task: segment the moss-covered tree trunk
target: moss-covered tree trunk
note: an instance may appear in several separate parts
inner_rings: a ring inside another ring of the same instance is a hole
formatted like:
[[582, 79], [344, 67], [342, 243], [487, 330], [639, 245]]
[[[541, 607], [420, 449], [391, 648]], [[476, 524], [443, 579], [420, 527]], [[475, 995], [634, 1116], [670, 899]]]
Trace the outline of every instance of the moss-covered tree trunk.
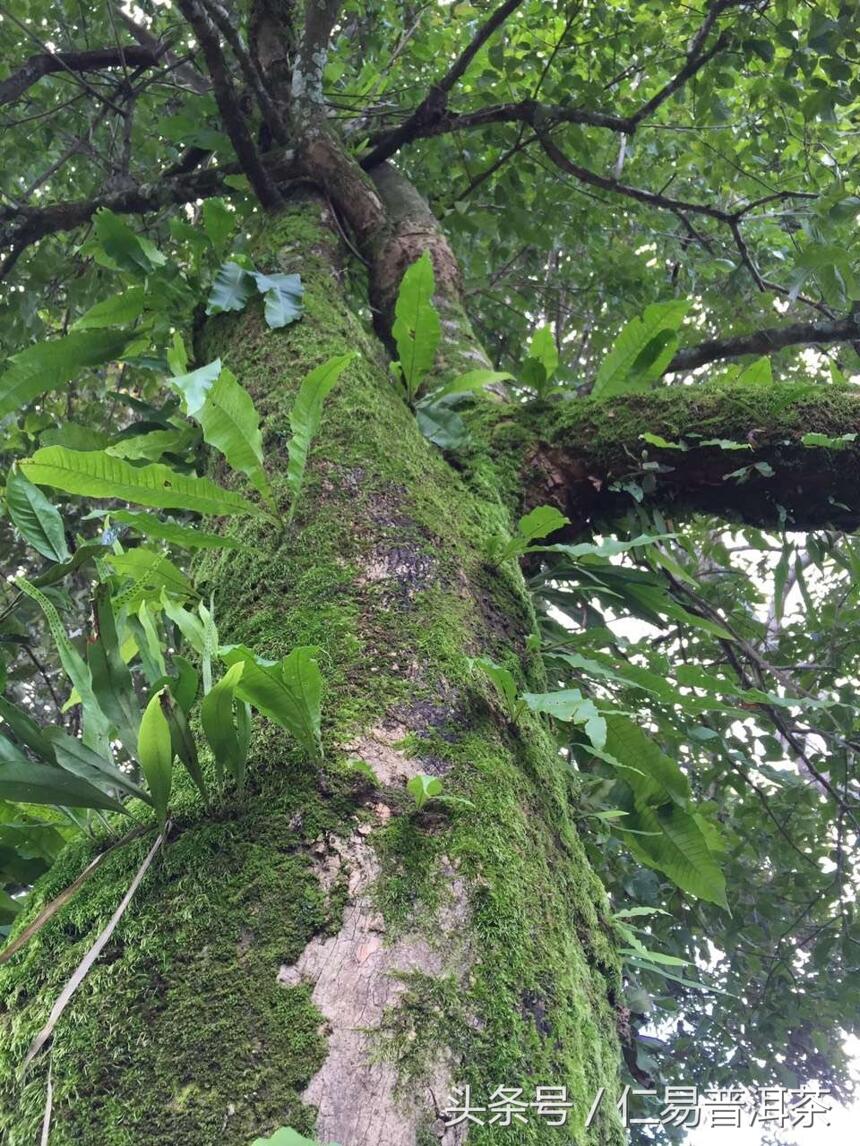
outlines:
[[[521, 1088], [528, 1103], [539, 1086], [566, 1087], [572, 1113], [562, 1128], [533, 1108], [510, 1126], [469, 1124], [469, 1143], [620, 1142], [614, 1108], [619, 1056], [616, 1007], [618, 980], [602, 890], [576, 837], [576, 781], [536, 717], [511, 724], [468, 657], [485, 654], [508, 667], [524, 687], [542, 685], [530, 599], [512, 561], [496, 569], [485, 558], [491, 537], [511, 528], [511, 511], [498, 492], [511, 484], [488, 454], [476, 454], [468, 475], [457, 471], [423, 437], [389, 374], [383, 344], [369, 335], [344, 296], [342, 250], [324, 198], [295, 200], [265, 225], [254, 254], [261, 269], [303, 274], [306, 310], [302, 321], [278, 333], [266, 329], [259, 309], [209, 320], [199, 334], [201, 360], [220, 354], [251, 391], [264, 416], [267, 465], [284, 506], [288, 412], [302, 375], [335, 353], [360, 352], [329, 398], [294, 523], [244, 527], [245, 549], [209, 558], [197, 569], [201, 591], [212, 591], [223, 642], [242, 642], [275, 659], [299, 644], [320, 646], [324, 680], [325, 767], [311, 767], [278, 728], [258, 720], [248, 790], [206, 810], [190, 789], [178, 799], [169, 839], [104, 953], [62, 1018], [50, 1048], [20, 1080], [14, 1073], [63, 984], [119, 901], [151, 840], [142, 839], [109, 857], [77, 897], [3, 971], [1, 1136], [11, 1146], [34, 1143], [43, 1114], [50, 1056], [53, 1088], [52, 1146], [243, 1146], [285, 1124], [343, 1146], [407, 1146], [465, 1141], [466, 1125], [446, 1128], [441, 1115], [453, 1087], [470, 1086], [472, 1106], [487, 1107], [497, 1087]], [[439, 359], [461, 370], [468, 323], [444, 283], [440, 303], [449, 340]], [[412, 812], [404, 784], [419, 772], [443, 778], [446, 793], [469, 800]], [[43, 902], [70, 882], [89, 859], [85, 847], [66, 854], [36, 895]], [[600, 1086], [607, 1093], [589, 1130], [583, 1126]]]

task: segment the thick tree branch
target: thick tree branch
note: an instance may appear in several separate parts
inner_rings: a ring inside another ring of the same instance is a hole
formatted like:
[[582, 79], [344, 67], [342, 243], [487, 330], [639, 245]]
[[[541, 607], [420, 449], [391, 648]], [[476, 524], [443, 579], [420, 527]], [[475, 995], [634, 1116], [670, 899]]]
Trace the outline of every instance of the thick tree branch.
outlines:
[[323, 76], [331, 34], [340, 6], [340, 0], [307, 0], [304, 24], [295, 65], [293, 69], [291, 94], [293, 103], [293, 117], [298, 118], [300, 131], [305, 131], [310, 123], [320, 124], [325, 112], [325, 102], [323, 92]]
[[193, 30], [202, 50], [212, 80], [214, 93], [223, 122], [243, 170], [248, 177], [261, 205], [268, 209], [274, 209], [282, 203], [280, 192], [262, 162], [244, 117], [221, 47], [219, 34], [206, 11], [194, 0], [178, 0], [178, 6]]
[[70, 51], [53, 53], [47, 52], [31, 56], [20, 68], [0, 83], [0, 107], [17, 99], [42, 77], [60, 72], [81, 73], [126, 67], [146, 67], [157, 66], [160, 62], [160, 54], [156, 49], [139, 45], [118, 46], [74, 52]]
[[860, 339], [860, 318], [851, 315], [830, 322], [810, 323], [796, 323], [780, 327], [768, 328], [734, 338], [707, 340], [696, 346], [680, 349], [669, 363], [666, 373], [692, 370], [714, 361], [751, 355], [766, 355], [789, 346], [806, 345], [823, 345]]
[[[804, 529], [831, 527], [853, 530], [860, 526], [860, 393], [851, 387], [782, 384], [774, 387], [728, 386], [675, 387], [605, 399], [574, 399], [548, 408], [508, 407], [494, 414], [494, 449], [520, 449], [527, 507], [550, 502], [570, 516], [574, 533], [627, 510], [631, 507], [630, 483], [644, 484], [646, 503], [668, 513], [701, 512], [762, 526]], [[836, 438], [855, 433], [859, 437], [840, 448], [805, 446], [801, 439], [810, 431]], [[657, 435], [684, 448], [655, 448], [642, 441], [645, 433]], [[727, 450], [699, 443], [727, 439], [748, 448]]]

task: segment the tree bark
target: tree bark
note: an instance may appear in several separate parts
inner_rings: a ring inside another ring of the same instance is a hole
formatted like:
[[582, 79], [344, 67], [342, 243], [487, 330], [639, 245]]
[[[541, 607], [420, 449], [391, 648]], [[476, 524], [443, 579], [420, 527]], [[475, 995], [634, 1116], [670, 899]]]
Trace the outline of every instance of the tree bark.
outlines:
[[[197, 571], [202, 592], [212, 590], [222, 642], [244, 642], [264, 656], [280, 657], [299, 644], [319, 645], [324, 676], [324, 767], [311, 766], [279, 728], [257, 720], [248, 788], [207, 809], [180, 783], [168, 846], [148, 874], [109, 946], [63, 1016], [51, 1045], [53, 1096], [52, 1146], [244, 1145], [284, 1124], [343, 1146], [412, 1146], [465, 1141], [464, 1126], [446, 1129], [440, 1116], [453, 1086], [471, 1085], [473, 1104], [486, 1107], [497, 1086], [522, 1087], [527, 1102], [538, 1085], [566, 1086], [573, 1105], [567, 1127], [555, 1131], [532, 1109], [525, 1124], [469, 1129], [469, 1142], [615, 1144], [624, 1139], [616, 1114], [619, 976], [604, 891], [587, 863], [576, 829], [577, 782], [538, 719], [527, 714], [513, 726], [467, 657], [484, 654], [509, 667], [522, 687], [544, 687], [539, 659], [528, 642], [536, 624], [522, 577], [510, 562], [498, 570], [484, 558], [492, 538], [513, 523], [498, 491], [503, 483], [489, 452], [466, 479], [423, 439], [389, 376], [382, 343], [367, 334], [342, 293], [341, 251], [326, 201], [305, 195], [266, 222], [254, 255], [261, 270], [302, 273], [306, 315], [283, 332], [266, 329], [259, 308], [206, 321], [198, 343], [202, 362], [218, 353], [249, 388], [264, 417], [265, 453], [277, 498], [287, 506], [285, 433], [292, 396], [305, 372], [334, 354], [360, 350], [329, 398], [293, 525], [232, 525], [248, 548], [204, 559]], [[0, 1128], [11, 1146], [35, 1141], [45, 1105], [46, 1054], [21, 1081], [14, 1073], [62, 986], [117, 904], [151, 840], [144, 839], [111, 856], [83, 890], [1, 973]], [[443, 778], [446, 793], [470, 800], [412, 811], [403, 785], [419, 772]], [[75, 878], [93, 851], [82, 845], [68, 853], [39, 888], [36, 908]], [[583, 1125], [600, 1086], [607, 1093], [590, 1130]], [[377, 783], [350, 765], [357, 759], [372, 767]]]

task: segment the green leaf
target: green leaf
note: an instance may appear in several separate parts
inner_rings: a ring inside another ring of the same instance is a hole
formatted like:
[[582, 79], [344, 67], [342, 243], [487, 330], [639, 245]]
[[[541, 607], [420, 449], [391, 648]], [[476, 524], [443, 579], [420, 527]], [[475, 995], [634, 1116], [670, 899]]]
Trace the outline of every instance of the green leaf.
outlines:
[[161, 689], [152, 696], [143, 714], [140, 725], [137, 756], [148, 785], [153, 804], [162, 822], [166, 821], [167, 810], [172, 786], [172, 767], [174, 758], [170, 728], [162, 706], [164, 702], [166, 690]]
[[71, 331], [79, 331], [124, 326], [138, 318], [143, 312], [146, 301], [145, 287], [136, 286], [109, 297], [95, 304], [73, 323]]
[[592, 397], [607, 397], [647, 387], [662, 374], [677, 349], [677, 333], [689, 307], [688, 300], [674, 300], [669, 302], [653, 304], [646, 308], [642, 316], [635, 318], [624, 327], [610, 352], [600, 366], [592, 392]]
[[100, 451], [78, 452], [55, 445], [37, 450], [32, 457], [21, 462], [21, 467], [33, 483], [61, 489], [68, 493], [99, 498], [114, 498], [156, 508], [182, 509], [205, 514], [227, 515], [239, 513], [260, 514], [262, 510], [232, 490], [224, 489], [208, 479], [179, 473], [159, 463], [136, 466]]
[[590, 698], [584, 697], [578, 689], [568, 689], [538, 694], [532, 693], [523, 693], [523, 700], [532, 711], [544, 713], [562, 721], [583, 725], [586, 733], [594, 747], [600, 750], [605, 749], [607, 736], [606, 721], [600, 715], [594, 703]]
[[324, 401], [345, 368], [355, 356], [354, 352], [331, 358], [307, 374], [301, 383], [289, 417], [292, 436], [289, 442], [287, 483], [292, 497], [289, 519], [293, 518], [304, 479], [310, 445], [320, 426]]
[[493, 370], [488, 368], [480, 368], [462, 374], [440, 388], [433, 391], [432, 397], [434, 400], [451, 395], [465, 393], [475, 390], [482, 390], [493, 384], [514, 379], [512, 374], [506, 372]]
[[740, 373], [737, 379], [738, 383], [761, 385], [769, 385], [773, 383], [772, 365], [769, 357], [765, 356], [757, 359]]
[[34, 762], [20, 756], [19, 760], [0, 759], [0, 798], [38, 805], [56, 805], [80, 808], [92, 808], [122, 812], [126, 811], [121, 803], [81, 778], [54, 765]]
[[137, 641], [140, 655], [150, 682], [154, 686], [155, 680], [166, 676], [166, 667], [160, 639], [146, 600], [133, 601], [137, 609], [137, 626], [133, 617], [128, 617], [128, 623]]
[[454, 450], [461, 448], [468, 440], [469, 436], [466, 425], [459, 413], [450, 404], [450, 398], [458, 399], [456, 395], [450, 395], [437, 399], [434, 394], [415, 403], [414, 411], [418, 427], [422, 435], [441, 449]]
[[486, 657], [470, 658], [468, 663], [471, 668], [477, 668], [487, 676], [493, 684], [504, 704], [508, 718], [512, 721], [516, 721], [522, 708], [518, 695], [517, 685], [510, 671]]
[[221, 373], [222, 369], [221, 359], [217, 358], [211, 362], [190, 372], [177, 375], [167, 380], [169, 385], [179, 392], [183, 400], [183, 410], [190, 416], [196, 416], [203, 406], [212, 386]]
[[89, 246], [95, 252], [99, 245], [107, 257], [104, 261], [106, 265], [133, 272], [142, 272], [147, 275], [167, 262], [166, 256], [146, 237], [138, 234], [122, 219], [107, 208], [100, 208], [93, 217], [95, 233], [98, 241], [91, 240]]
[[205, 781], [199, 762], [195, 740], [188, 723], [185, 712], [178, 699], [171, 694], [170, 689], [173, 678], [167, 678], [168, 685], [163, 694], [162, 708], [170, 730], [173, 755], [181, 761], [204, 800], [207, 796]]
[[246, 662], [240, 660], [230, 666], [222, 678], [214, 684], [211, 690], [204, 698], [201, 708], [201, 721], [208, 743], [212, 749], [219, 780], [223, 778], [224, 771], [230, 774], [239, 786], [244, 780], [248, 748], [249, 715], [247, 703], [236, 699], [236, 689], [243, 675]]
[[47, 728], [45, 733], [52, 746], [57, 764], [66, 771], [77, 776], [112, 797], [115, 791], [120, 791], [152, 804], [149, 795], [132, 780], [130, 776], [119, 769], [110, 761], [88, 747], [80, 740], [58, 727]]
[[172, 666], [178, 674], [171, 678], [169, 686], [171, 694], [179, 706], [187, 716], [190, 712], [198, 695], [200, 683], [200, 675], [191, 662], [181, 655], [174, 654], [172, 661]]
[[668, 440], [659, 435], [650, 433], [643, 433], [639, 437], [649, 444], [662, 449], [673, 449], [683, 451], [687, 451], [689, 447], [681, 441], [674, 442]]
[[86, 744], [105, 757], [109, 754], [109, 723], [98, 702], [93, 689], [91, 671], [71, 642], [53, 604], [38, 588], [21, 576], [15, 582], [19, 589], [38, 604], [44, 615], [59, 655], [62, 666], [80, 698], [83, 716], [83, 739]]
[[4, 697], [0, 697], [0, 718], [11, 730], [16, 741], [27, 746], [38, 756], [50, 761], [53, 755], [53, 750], [43, 731], [28, 714]]
[[207, 301], [206, 314], [211, 315], [232, 311], [241, 311], [255, 294], [255, 281], [252, 273], [233, 261], [227, 261], [219, 268]]
[[218, 250], [224, 247], [232, 234], [237, 222], [237, 217], [235, 213], [231, 212], [224, 200], [218, 196], [204, 200], [201, 210], [204, 229], [213, 246]]
[[553, 506], [539, 506], [519, 519], [516, 533], [510, 541], [499, 546], [494, 558], [498, 562], [523, 554], [534, 540], [542, 538], [559, 530], [569, 523], [569, 519]]
[[808, 432], [802, 436], [801, 441], [804, 446], [811, 447], [822, 447], [834, 449], [843, 449], [856, 441], [858, 435], [855, 433], [847, 433], [834, 437], [818, 432]]
[[192, 414], [202, 427], [204, 440], [222, 454], [232, 468], [245, 474], [257, 490], [266, 498], [271, 498], [270, 486], [262, 468], [263, 449], [259, 415], [250, 396], [228, 369], [223, 368], [209, 389], [202, 406]]
[[41, 554], [52, 561], [61, 563], [69, 560], [69, 553], [65, 538], [63, 522], [59, 512], [36, 486], [31, 483], [17, 467], [13, 466], [7, 475], [6, 482], [5, 498], [10, 518], [27, 542]]
[[189, 359], [182, 335], [178, 331], [174, 331], [171, 345], [166, 352], [166, 357], [171, 374], [175, 376], [180, 376], [187, 373]]
[[621, 715], [607, 716], [606, 756], [625, 765], [623, 780], [616, 785], [615, 802], [630, 814], [615, 829], [633, 853], [647, 865], [662, 871], [681, 888], [690, 894], [727, 907], [724, 879], [708, 841], [690, 807], [690, 793], [688, 781], [676, 763], [663, 753], [654, 741], [632, 722]]
[[129, 578], [138, 583], [138, 593], [159, 596], [162, 589], [183, 599], [194, 595], [194, 589], [189, 579], [163, 553], [141, 546], [119, 554], [111, 553], [107, 555], [106, 562], [120, 575]]
[[[198, 611], [201, 621], [203, 643], [201, 652], [203, 687], [204, 694], [208, 694], [212, 686], [212, 661], [218, 649], [219, 640], [217, 627], [211, 610], [201, 601], [198, 605]], [[210, 597], [210, 606], [212, 602]]]
[[264, 314], [267, 325], [271, 328], [278, 329], [298, 320], [302, 314], [302, 304], [303, 288], [299, 274], [278, 274], [268, 275], [253, 271], [253, 277], [259, 292], [264, 294], [265, 300]]
[[435, 287], [433, 267], [429, 253], [425, 251], [406, 271], [401, 282], [395, 309], [395, 319], [392, 329], [409, 400], [416, 395], [422, 379], [432, 367], [441, 337], [440, 319], [432, 300]]
[[[256, 1138], [250, 1146], [318, 1146], [315, 1140], [308, 1139], [291, 1128], [283, 1127], [275, 1132], [270, 1138]], [[330, 1146], [337, 1146], [333, 1142]]]
[[520, 518], [517, 527], [517, 533], [526, 543], [530, 543], [536, 539], [542, 538], [562, 528], [569, 523], [569, 519], [553, 506], [539, 506]]
[[[556, 373], [559, 362], [559, 358], [555, 340], [551, 327], [543, 325], [534, 332], [529, 344], [527, 359], [539, 364], [543, 372], [543, 381], [536, 386], [539, 390], [543, 383], [550, 381]], [[527, 366], [526, 373], [531, 374]]]
[[715, 447], [727, 451], [749, 450], [753, 447], [748, 443], [740, 443], [730, 439], [716, 438], [702, 440], [698, 443], [700, 447]]
[[564, 553], [574, 559], [586, 557], [608, 558], [638, 548], [653, 544], [659, 541], [675, 538], [676, 534], [642, 534], [628, 541], [622, 541], [616, 538], [608, 538], [601, 542], [583, 542], [570, 545], [562, 543], [551, 545], [530, 547], [535, 551]]
[[120, 355], [128, 342], [128, 335], [112, 331], [79, 331], [47, 342], [38, 343], [9, 358], [10, 367], [0, 378], [0, 418], [12, 412], [21, 410], [34, 399], [61, 387], [75, 377], [80, 370], [112, 361]]
[[442, 782], [436, 777], [420, 774], [411, 778], [406, 785], [408, 793], [414, 798], [416, 810], [421, 811], [429, 800], [440, 795], [443, 790]]
[[197, 654], [203, 657], [206, 643], [203, 623], [200, 618], [184, 608], [165, 594], [161, 595], [161, 604], [166, 614], [177, 626], [188, 644]]
[[194, 432], [190, 427], [151, 430], [143, 434], [122, 437], [105, 447], [105, 454], [129, 460], [142, 460], [157, 461], [166, 453], [182, 454], [193, 438]]
[[243, 543], [234, 538], [200, 530], [196, 528], [171, 521], [166, 521], [153, 515], [142, 512], [121, 510], [111, 510], [107, 512], [112, 521], [127, 525], [135, 531], [145, 536], [164, 541], [174, 546], [191, 549], [213, 549], [226, 548], [233, 549], [244, 548]]
[[269, 662], [253, 653], [244, 646], [232, 646], [222, 650], [222, 657], [227, 665], [244, 664], [243, 672], [235, 687], [236, 695], [288, 730], [300, 744], [310, 758], [319, 760], [323, 756], [320, 726], [321, 675], [316, 657], [319, 651], [315, 648], [302, 646], [295, 649], [280, 662]]
[[41, 446], [60, 445], [73, 449], [83, 451], [99, 450], [104, 448], [110, 443], [110, 435], [101, 431], [71, 423], [65, 423], [56, 427], [50, 427], [39, 435], [39, 442]]
[[129, 755], [134, 756], [139, 726], [139, 708], [130, 672], [121, 654], [108, 584], [99, 584], [95, 590], [94, 611], [95, 632], [92, 639], [87, 642], [87, 662], [91, 675], [93, 691], [100, 706]]

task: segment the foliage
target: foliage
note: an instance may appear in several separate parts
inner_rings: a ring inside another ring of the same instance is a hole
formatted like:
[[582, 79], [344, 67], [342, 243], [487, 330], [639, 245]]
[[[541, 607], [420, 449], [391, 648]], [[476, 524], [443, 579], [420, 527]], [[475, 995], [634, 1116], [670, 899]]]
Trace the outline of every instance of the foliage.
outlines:
[[348, 354], [334, 357], [313, 370], [303, 379], [290, 413], [290, 424], [292, 435], [289, 445], [287, 484], [292, 496], [290, 519], [294, 516], [303, 482], [311, 440], [319, 429], [324, 401], [343, 371], [352, 359], [353, 355]]
[[441, 337], [441, 328], [438, 313], [432, 301], [435, 285], [434, 269], [429, 253], [425, 251], [404, 273], [398, 293], [392, 330], [398, 353], [398, 369], [409, 400], [414, 400], [423, 379], [432, 367]]
[[429, 801], [440, 796], [443, 790], [442, 781], [437, 777], [420, 774], [408, 780], [407, 790], [413, 798], [416, 810], [421, 811]]
[[[172, 770], [180, 760], [205, 800], [248, 784], [250, 709], [286, 728], [297, 755], [322, 760], [322, 677], [315, 649], [301, 645], [274, 662], [243, 646], [221, 648], [198, 553], [244, 545], [219, 529], [252, 514], [262, 531], [293, 527], [324, 402], [347, 358], [328, 359], [304, 379], [291, 410], [286, 481], [265, 469], [276, 444], [261, 433], [254, 380], [188, 354], [199, 308], [214, 316], [259, 306], [266, 338], [301, 334], [306, 251], [300, 237], [265, 271], [248, 254], [260, 212], [211, 89], [190, 83], [167, 57], [155, 71], [47, 75], [4, 112], [1, 224], [34, 218], [43, 204], [97, 202], [87, 225], [20, 248], [3, 239], [0, 402], [5, 590], [0, 615], [0, 923], [7, 927], [68, 840], [95, 830], [102, 816], [168, 817]], [[622, 511], [610, 522], [590, 520], [591, 540], [553, 541], [570, 522], [550, 506], [531, 510], [513, 530], [473, 523], [497, 584], [507, 585], [522, 559], [541, 623], [541, 645], [470, 658], [475, 689], [503, 712], [508, 735], [551, 730], [579, 785], [581, 832], [615, 906], [613, 925], [625, 952], [624, 1003], [633, 1011], [634, 1065], [660, 1081], [704, 1085], [822, 1082], [849, 1090], [842, 1034], [858, 1011], [856, 873], [858, 540], [835, 530], [808, 533], [663, 518], [650, 501], [656, 477], [702, 446], [738, 455], [733, 478], [748, 491], [759, 478], [793, 479], [751, 458], [756, 424], [745, 434], [651, 426], [614, 486]], [[840, 387], [858, 373], [857, 339], [757, 348], [736, 364], [672, 368], [686, 347], [783, 325], [855, 315], [860, 297], [856, 130], [859, 91], [857, 6], [835, 0], [707, 5], [608, 2], [559, 6], [528, 0], [468, 58], [441, 119], [396, 157], [440, 217], [461, 266], [471, 322], [496, 366], [448, 378], [433, 264], [424, 253], [402, 278], [393, 334], [402, 386], [427, 439], [456, 457], [464, 481], [491, 484], [474, 417], [479, 390], [502, 383], [530, 410], [573, 400], [584, 388], [603, 398], [708, 380], [774, 391], [785, 381]], [[347, 3], [324, 68], [329, 124], [361, 162], [386, 132], [400, 127], [487, 17], [485, 5], [404, 7], [385, 0], [373, 8]], [[24, 61], [44, 42], [68, 50], [116, 41], [115, 13], [101, 5], [86, 16], [66, 1], [19, 6], [21, 21], [0, 21], [4, 60]], [[190, 67], [204, 63], [172, 5], [139, 8], [152, 32]], [[138, 218], [120, 213], [140, 188], [172, 188], [174, 171], [211, 180], [183, 202], [166, 194]], [[820, 462], [849, 462], [856, 436], [809, 428], [800, 440]], [[707, 63], [675, 85], [707, 12], [717, 12]], [[581, 112], [629, 117], [652, 105], [631, 131], [588, 122]], [[551, 164], [547, 140], [597, 183]], [[270, 130], [252, 112], [251, 135], [266, 147]], [[522, 109], [522, 117], [492, 116], [499, 106]]]

